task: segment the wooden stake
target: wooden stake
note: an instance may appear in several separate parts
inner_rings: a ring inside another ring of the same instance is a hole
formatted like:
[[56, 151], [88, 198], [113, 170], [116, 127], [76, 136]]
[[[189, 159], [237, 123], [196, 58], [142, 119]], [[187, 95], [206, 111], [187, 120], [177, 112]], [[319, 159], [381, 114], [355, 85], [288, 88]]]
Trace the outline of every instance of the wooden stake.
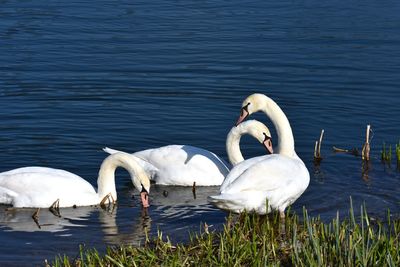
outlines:
[[370, 127], [371, 129], [370, 125], [367, 125], [366, 136], [366, 141], [362, 149], [362, 160], [364, 160], [368, 161], [370, 158], [369, 153], [370, 155], [370, 145], [369, 141]]
[[194, 199], [196, 199], [196, 182], [193, 182], [192, 191]]

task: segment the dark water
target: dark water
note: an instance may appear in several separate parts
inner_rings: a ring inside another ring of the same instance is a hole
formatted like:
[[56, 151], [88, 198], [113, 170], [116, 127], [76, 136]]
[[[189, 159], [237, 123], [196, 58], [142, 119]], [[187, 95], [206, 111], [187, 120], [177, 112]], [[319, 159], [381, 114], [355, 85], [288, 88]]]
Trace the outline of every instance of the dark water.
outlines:
[[[254, 92], [263, 92], [276, 100], [288, 116], [295, 134], [296, 150], [307, 165], [311, 175], [310, 187], [292, 207], [299, 212], [305, 205], [312, 215], [319, 215], [328, 220], [339, 210], [345, 217], [351, 195], [356, 207], [365, 202], [370, 213], [382, 218], [388, 208], [397, 217], [400, 212], [400, 175], [395, 166], [385, 167], [378, 161], [383, 141], [393, 145], [400, 139], [400, 5], [398, 1], [222, 1], [101, 1], [92, 2], [66, 1], [22, 1], [0, 1], [0, 115], [1, 171], [36, 165], [60, 168], [71, 171], [87, 179], [95, 186], [98, 168], [105, 155], [100, 149], [104, 146], [133, 151], [170, 144], [189, 144], [210, 150], [226, 159], [224, 140], [238, 115], [242, 99]], [[198, 189], [197, 199], [193, 199], [191, 188], [175, 188], [153, 187], [152, 205], [147, 214], [142, 214], [137, 196], [125, 172], [118, 171], [117, 185], [119, 204], [113, 212], [94, 208], [62, 209], [62, 218], [57, 218], [43, 210], [41, 214], [42, 229], [38, 229], [30, 217], [32, 210], [5, 211], [6, 206], [0, 206], [0, 265], [40, 264], [45, 258], [52, 260], [57, 253], [65, 253], [75, 258], [80, 243], [103, 251], [105, 245], [126, 243], [139, 244], [145, 237], [145, 231], [154, 236], [159, 228], [176, 241], [187, 241], [187, 232], [198, 230], [203, 221], [217, 229], [223, 222], [226, 214], [206, 204], [206, 196], [215, 193], [219, 188]], [[372, 164], [367, 175], [362, 175], [360, 158], [332, 153], [332, 146], [361, 148], [368, 122], [373, 126]], [[326, 130], [322, 151], [324, 159], [319, 169], [313, 166], [312, 159], [314, 144], [322, 128]], [[244, 137], [242, 149], [246, 158], [263, 154], [263, 149], [252, 139]], [[261, 113], [252, 117], [270, 124]], [[169, 191], [168, 197], [164, 197], [163, 190]]]

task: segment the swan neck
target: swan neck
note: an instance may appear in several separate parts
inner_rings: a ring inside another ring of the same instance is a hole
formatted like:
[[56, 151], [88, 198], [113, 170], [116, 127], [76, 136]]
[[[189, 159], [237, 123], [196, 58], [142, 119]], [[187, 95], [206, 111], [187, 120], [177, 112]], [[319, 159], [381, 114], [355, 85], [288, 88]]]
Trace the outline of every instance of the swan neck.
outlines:
[[239, 127], [240, 125], [238, 126], [234, 126], [228, 134], [226, 141], [226, 147], [228, 158], [230, 162], [233, 166], [243, 161], [244, 161], [244, 159], [240, 149], [240, 141], [241, 137], [244, 133], [241, 131], [243, 127]]
[[121, 167], [127, 170], [135, 187], [140, 190], [142, 182], [146, 182], [146, 177], [147, 177], [144, 173], [144, 171], [139, 164], [135, 161], [134, 156], [123, 152], [119, 152], [109, 156], [105, 159], [101, 165], [99, 172], [98, 179], [98, 191], [99, 199], [102, 200], [107, 194], [111, 193], [112, 197], [117, 200], [116, 186], [115, 183], [115, 172], [118, 167]]
[[270, 98], [266, 97], [266, 100], [260, 110], [264, 112], [268, 116], [275, 127], [278, 138], [278, 144], [276, 150], [278, 154], [283, 154], [292, 157], [296, 156], [295, 155], [294, 139], [292, 130], [289, 122], [286, 116], [280, 107]]

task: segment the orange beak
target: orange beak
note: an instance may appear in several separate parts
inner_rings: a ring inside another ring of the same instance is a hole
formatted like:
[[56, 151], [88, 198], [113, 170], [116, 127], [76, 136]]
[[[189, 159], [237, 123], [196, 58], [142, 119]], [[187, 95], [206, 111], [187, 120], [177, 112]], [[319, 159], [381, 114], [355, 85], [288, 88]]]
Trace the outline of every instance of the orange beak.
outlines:
[[270, 138], [268, 139], [266, 139], [263, 143], [264, 146], [270, 154], [273, 154], [273, 148], [272, 143]]
[[147, 192], [145, 191], [143, 191], [140, 193], [142, 204], [143, 207], [146, 208], [150, 206], [149, 203], [149, 196]]
[[248, 110], [247, 112], [247, 107], [248, 106], [244, 107], [241, 109], [241, 113], [236, 123], [236, 127], [237, 126], [246, 119], [249, 115]]

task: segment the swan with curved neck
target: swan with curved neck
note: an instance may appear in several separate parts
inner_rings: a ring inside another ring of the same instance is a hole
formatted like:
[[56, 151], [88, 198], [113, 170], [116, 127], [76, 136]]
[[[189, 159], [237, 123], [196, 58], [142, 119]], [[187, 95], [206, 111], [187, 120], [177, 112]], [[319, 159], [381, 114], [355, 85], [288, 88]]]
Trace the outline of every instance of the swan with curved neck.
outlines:
[[270, 98], [262, 94], [257, 93], [251, 95], [244, 100], [242, 106], [240, 115], [236, 125], [238, 125], [244, 121], [247, 117], [256, 112], [261, 111], [265, 113], [270, 119], [274, 125], [278, 138], [278, 143], [275, 152], [278, 154], [290, 156], [295, 156], [295, 152], [294, 139], [291, 127], [289, 122], [286, 116], [282, 110], [277, 104], [277, 103]]
[[243, 135], [248, 134], [252, 136], [258, 140], [267, 150], [271, 154], [273, 153], [273, 149], [271, 139], [271, 134], [267, 126], [260, 122], [256, 120], [248, 120], [238, 125], [233, 127], [228, 134], [226, 141], [226, 148], [229, 161], [234, 166], [243, 161], [244, 159], [240, 149], [240, 140]]
[[115, 182], [115, 171], [117, 167], [125, 168], [129, 173], [135, 188], [141, 192], [142, 205], [147, 208], [148, 204], [148, 195], [150, 188], [150, 181], [147, 175], [136, 161], [130, 154], [124, 153], [117, 153], [106, 158], [101, 165], [97, 181], [98, 185], [98, 192], [96, 192], [92, 185], [81, 177], [67, 171], [44, 167], [28, 167], [20, 168], [0, 173], [0, 203], [5, 204], [9, 204], [17, 208], [27, 207], [38, 208], [49, 207], [57, 201], [59, 207], [87, 206], [116, 201], [117, 197]]
[[[229, 170], [225, 162], [212, 152], [197, 147], [182, 145], [170, 145], [168, 146], [140, 151], [132, 154], [147, 173], [151, 180], [155, 181], [157, 184], [168, 185], [192, 186], [194, 182], [199, 186], [206, 186], [221, 185]], [[250, 120], [237, 127], [232, 128], [228, 135], [226, 145], [228, 156], [233, 166], [244, 159], [240, 151], [240, 137], [244, 134], [249, 134], [254, 137], [268, 149], [272, 152], [272, 145], [270, 139], [271, 134], [268, 128], [261, 123], [253, 120]], [[103, 150], [110, 154], [116, 153], [120, 151], [105, 147]]]
[[219, 195], [209, 197], [209, 202], [222, 209], [238, 212], [246, 211], [253, 211], [260, 214], [264, 214], [274, 210], [279, 210], [281, 217], [284, 217], [284, 211], [287, 206], [292, 204], [306, 189], [309, 183], [309, 173], [303, 162], [297, 155], [294, 148], [294, 139], [289, 121], [281, 109], [273, 100], [266, 96], [261, 94], [253, 94], [245, 99], [243, 103], [240, 116], [237, 125], [239, 125], [251, 114], [258, 111], [263, 111], [270, 119], [275, 126], [278, 137], [278, 145], [276, 150], [277, 154], [262, 156], [249, 159], [238, 164], [234, 167], [226, 178], [221, 186]]

